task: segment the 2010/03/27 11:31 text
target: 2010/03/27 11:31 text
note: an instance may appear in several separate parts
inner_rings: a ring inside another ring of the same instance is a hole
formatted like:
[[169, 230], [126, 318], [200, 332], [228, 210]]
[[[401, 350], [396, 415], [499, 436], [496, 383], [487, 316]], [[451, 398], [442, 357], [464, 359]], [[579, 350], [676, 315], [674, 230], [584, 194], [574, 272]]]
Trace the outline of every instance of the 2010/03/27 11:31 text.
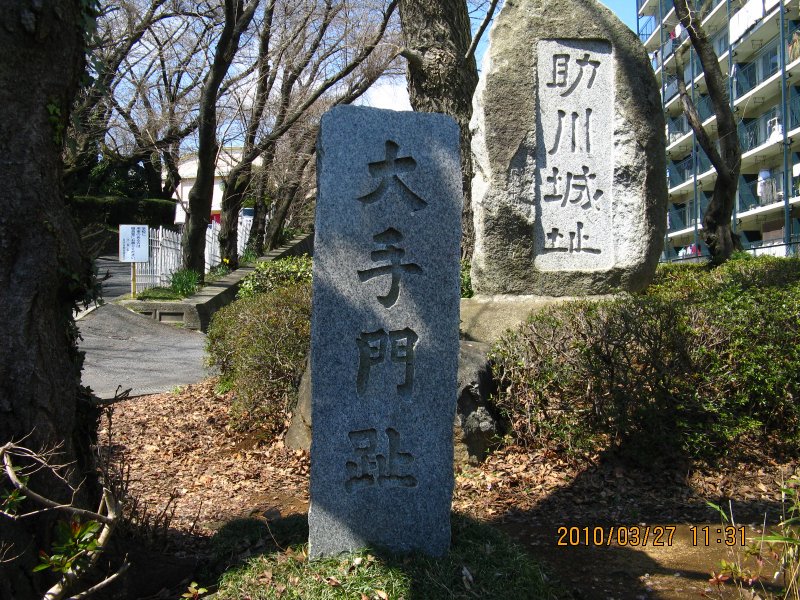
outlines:
[[[672, 546], [677, 526], [673, 525], [656, 526], [642, 525], [633, 526], [612, 526], [608, 527], [594, 526], [573, 527], [562, 526], [557, 529], [557, 545], [562, 546], [644, 546], [648, 544], [655, 546]], [[729, 546], [746, 545], [746, 528], [742, 526], [701, 526], [693, 525], [689, 527], [690, 541], [692, 546], [701, 546], [724, 545]]]
[[649, 544], [653, 546], [671, 546], [673, 537], [677, 526], [660, 526], [636, 525], [634, 526], [616, 526], [604, 527], [598, 526], [570, 527], [562, 526], [557, 529], [557, 545], [562, 546], [609, 546], [613, 545], [624, 546], [643, 546]]

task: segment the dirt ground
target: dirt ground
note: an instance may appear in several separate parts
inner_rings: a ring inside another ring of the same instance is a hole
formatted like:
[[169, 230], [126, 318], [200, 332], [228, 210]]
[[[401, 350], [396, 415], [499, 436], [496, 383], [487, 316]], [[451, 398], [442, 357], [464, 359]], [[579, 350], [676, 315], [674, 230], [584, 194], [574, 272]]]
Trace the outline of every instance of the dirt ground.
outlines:
[[[524, 546], [568, 599], [627, 600], [740, 597], [730, 580], [719, 585], [710, 580], [723, 560], [734, 562], [745, 558], [742, 535], [747, 543], [781, 519], [781, 483], [796, 471], [796, 463], [782, 464], [763, 458], [760, 463], [732, 463], [713, 471], [679, 465], [651, 470], [628, 467], [604, 455], [570, 461], [545, 453], [510, 447], [492, 455], [483, 465], [458, 468], [453, 509], [500, 528]], [[228, 397], [214, 394], [214, 382], [210, 380], [177, 393], [137, 397], [116, 403], [110, 422], [106, 417], [101, 425], [100, 438], [111, 451], [111, 467], [124, 482], [132, 512], [141, 529], [135, 538], [123, 533], [124, 550], [133, 564], [122, 595], [129, 598], [177, 598], [192, 579], [201, 580], [210, 555], [209, 539], [222, 525], [238, 517], [255, 517], [271, 522], [306, 516], [308, 505], [308, 455], [285, 448], [281, 440], [268, 442], [230, 430], [227, 418]], [[777, 567], [767, 547], [760, 547], [761, 555], [741, 564], [757, 581], [741, 597], [769, 599], [778, 586], [772, 577]], [[705, 503], [710, 500], [733, 512], [735, 529], [726, 531], [718, 513]]]

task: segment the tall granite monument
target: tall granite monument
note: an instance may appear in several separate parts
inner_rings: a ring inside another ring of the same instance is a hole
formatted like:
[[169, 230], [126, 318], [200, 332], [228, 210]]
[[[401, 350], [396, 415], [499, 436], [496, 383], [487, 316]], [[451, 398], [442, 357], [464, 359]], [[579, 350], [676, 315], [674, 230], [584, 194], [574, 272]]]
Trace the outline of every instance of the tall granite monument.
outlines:
[[472, 281], [476, 294], [572, 296], [639, 290], [650, 282], [661, 251], [666, 224], [667, 195], [663, 119], [656, 80], [644, 49], [638, 38], [607, 9], [594, 0], [507, 0], [493, 27], [475, 100], [473, 119], [473, 150], [476, 175], [472, 184], [476, 234]]
[[316, 214], [311, 356], [313, 429], [311, 451], [310, 553], [314, 558], [374, 544], [400, 553], [416, 550], [437, 556], [447, 552], [450, 542], [450, 514], [453, 483], [453, 430], [458, 352], [461, 185], [458, 125], [443, 115], [388, 111], [359, 107], [335, 107], [323, 117], [317, 144], [318, 192]]

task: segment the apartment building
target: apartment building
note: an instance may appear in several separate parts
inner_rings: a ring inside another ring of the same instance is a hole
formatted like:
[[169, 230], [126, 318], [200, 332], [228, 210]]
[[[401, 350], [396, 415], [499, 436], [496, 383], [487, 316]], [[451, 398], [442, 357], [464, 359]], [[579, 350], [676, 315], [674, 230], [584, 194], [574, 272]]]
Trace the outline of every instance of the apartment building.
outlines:
[[[799, 0], [711, 0], [711, 8], [703, 21], [703, 27], [714, 45], [722, 72], [728, 76], [730, 98], [737, 122], [742, 152], [742, 166], [732, 226], [743, 246], [755, 253], [782, 256], [799, 254], [800, 230], [800, 25]], [[669, 198], [668, 227], [662, 260], [674, 260], [709, 254], [702, 240], [702, 216], [711, 196], [716, 174], [683, 115], [678, 93], [677, 62], [680, 56], [684, 81], [712, 138], [717, 136], [716, 122], [701, 66], [686, 33], [679, 23], [671, 0], [637, 0], [637, 32], [651, 57], [653, 68], [660, 86], [667, 131], [667, 155]], [[704, 0], [696, 0], [698, 8]]]

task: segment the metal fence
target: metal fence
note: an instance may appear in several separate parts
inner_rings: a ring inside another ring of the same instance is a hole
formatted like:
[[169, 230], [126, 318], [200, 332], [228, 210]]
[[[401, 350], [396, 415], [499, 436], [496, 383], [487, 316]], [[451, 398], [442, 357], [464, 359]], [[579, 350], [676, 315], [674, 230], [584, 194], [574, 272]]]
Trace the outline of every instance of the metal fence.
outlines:
[[[792, 236], [793, 238], [788, 245], [779, 240], [745, 243], [743, 250], [748, 253], [754, 256], [762, 256], [766, 255], [778, 257], [795, 257], [800, 256], [800, 240], [796, 239], [798, 236]], [[706, 262], [709, 258], [708, 249], [703, 245], [700, 246], [700, 255], [695, 255], [688, 253], [684, 256], [679, 256], [675, 249], [670, 245], [662, 253], [660, 262]]]
[[[137, 293], [149, 288], [164, 286], [168, 286], [171, 280], [172, 273], [181, 268], [182, 256], [181, 250], [182, 232], [176, 232], [162, 228], [157, 229], [149, 228], [149, 261], [136, 263], [136, 289]], [[220, 227], [218, 223], [212, 223], [206, 230], [205, 267], [206, 272], [221, 262], [219, 240], [219, 233]], [[252, 218], [240, 218], [238, 226], [238, 243], [237, 252], [240, 256], [243, 254], [252, 225]]]

